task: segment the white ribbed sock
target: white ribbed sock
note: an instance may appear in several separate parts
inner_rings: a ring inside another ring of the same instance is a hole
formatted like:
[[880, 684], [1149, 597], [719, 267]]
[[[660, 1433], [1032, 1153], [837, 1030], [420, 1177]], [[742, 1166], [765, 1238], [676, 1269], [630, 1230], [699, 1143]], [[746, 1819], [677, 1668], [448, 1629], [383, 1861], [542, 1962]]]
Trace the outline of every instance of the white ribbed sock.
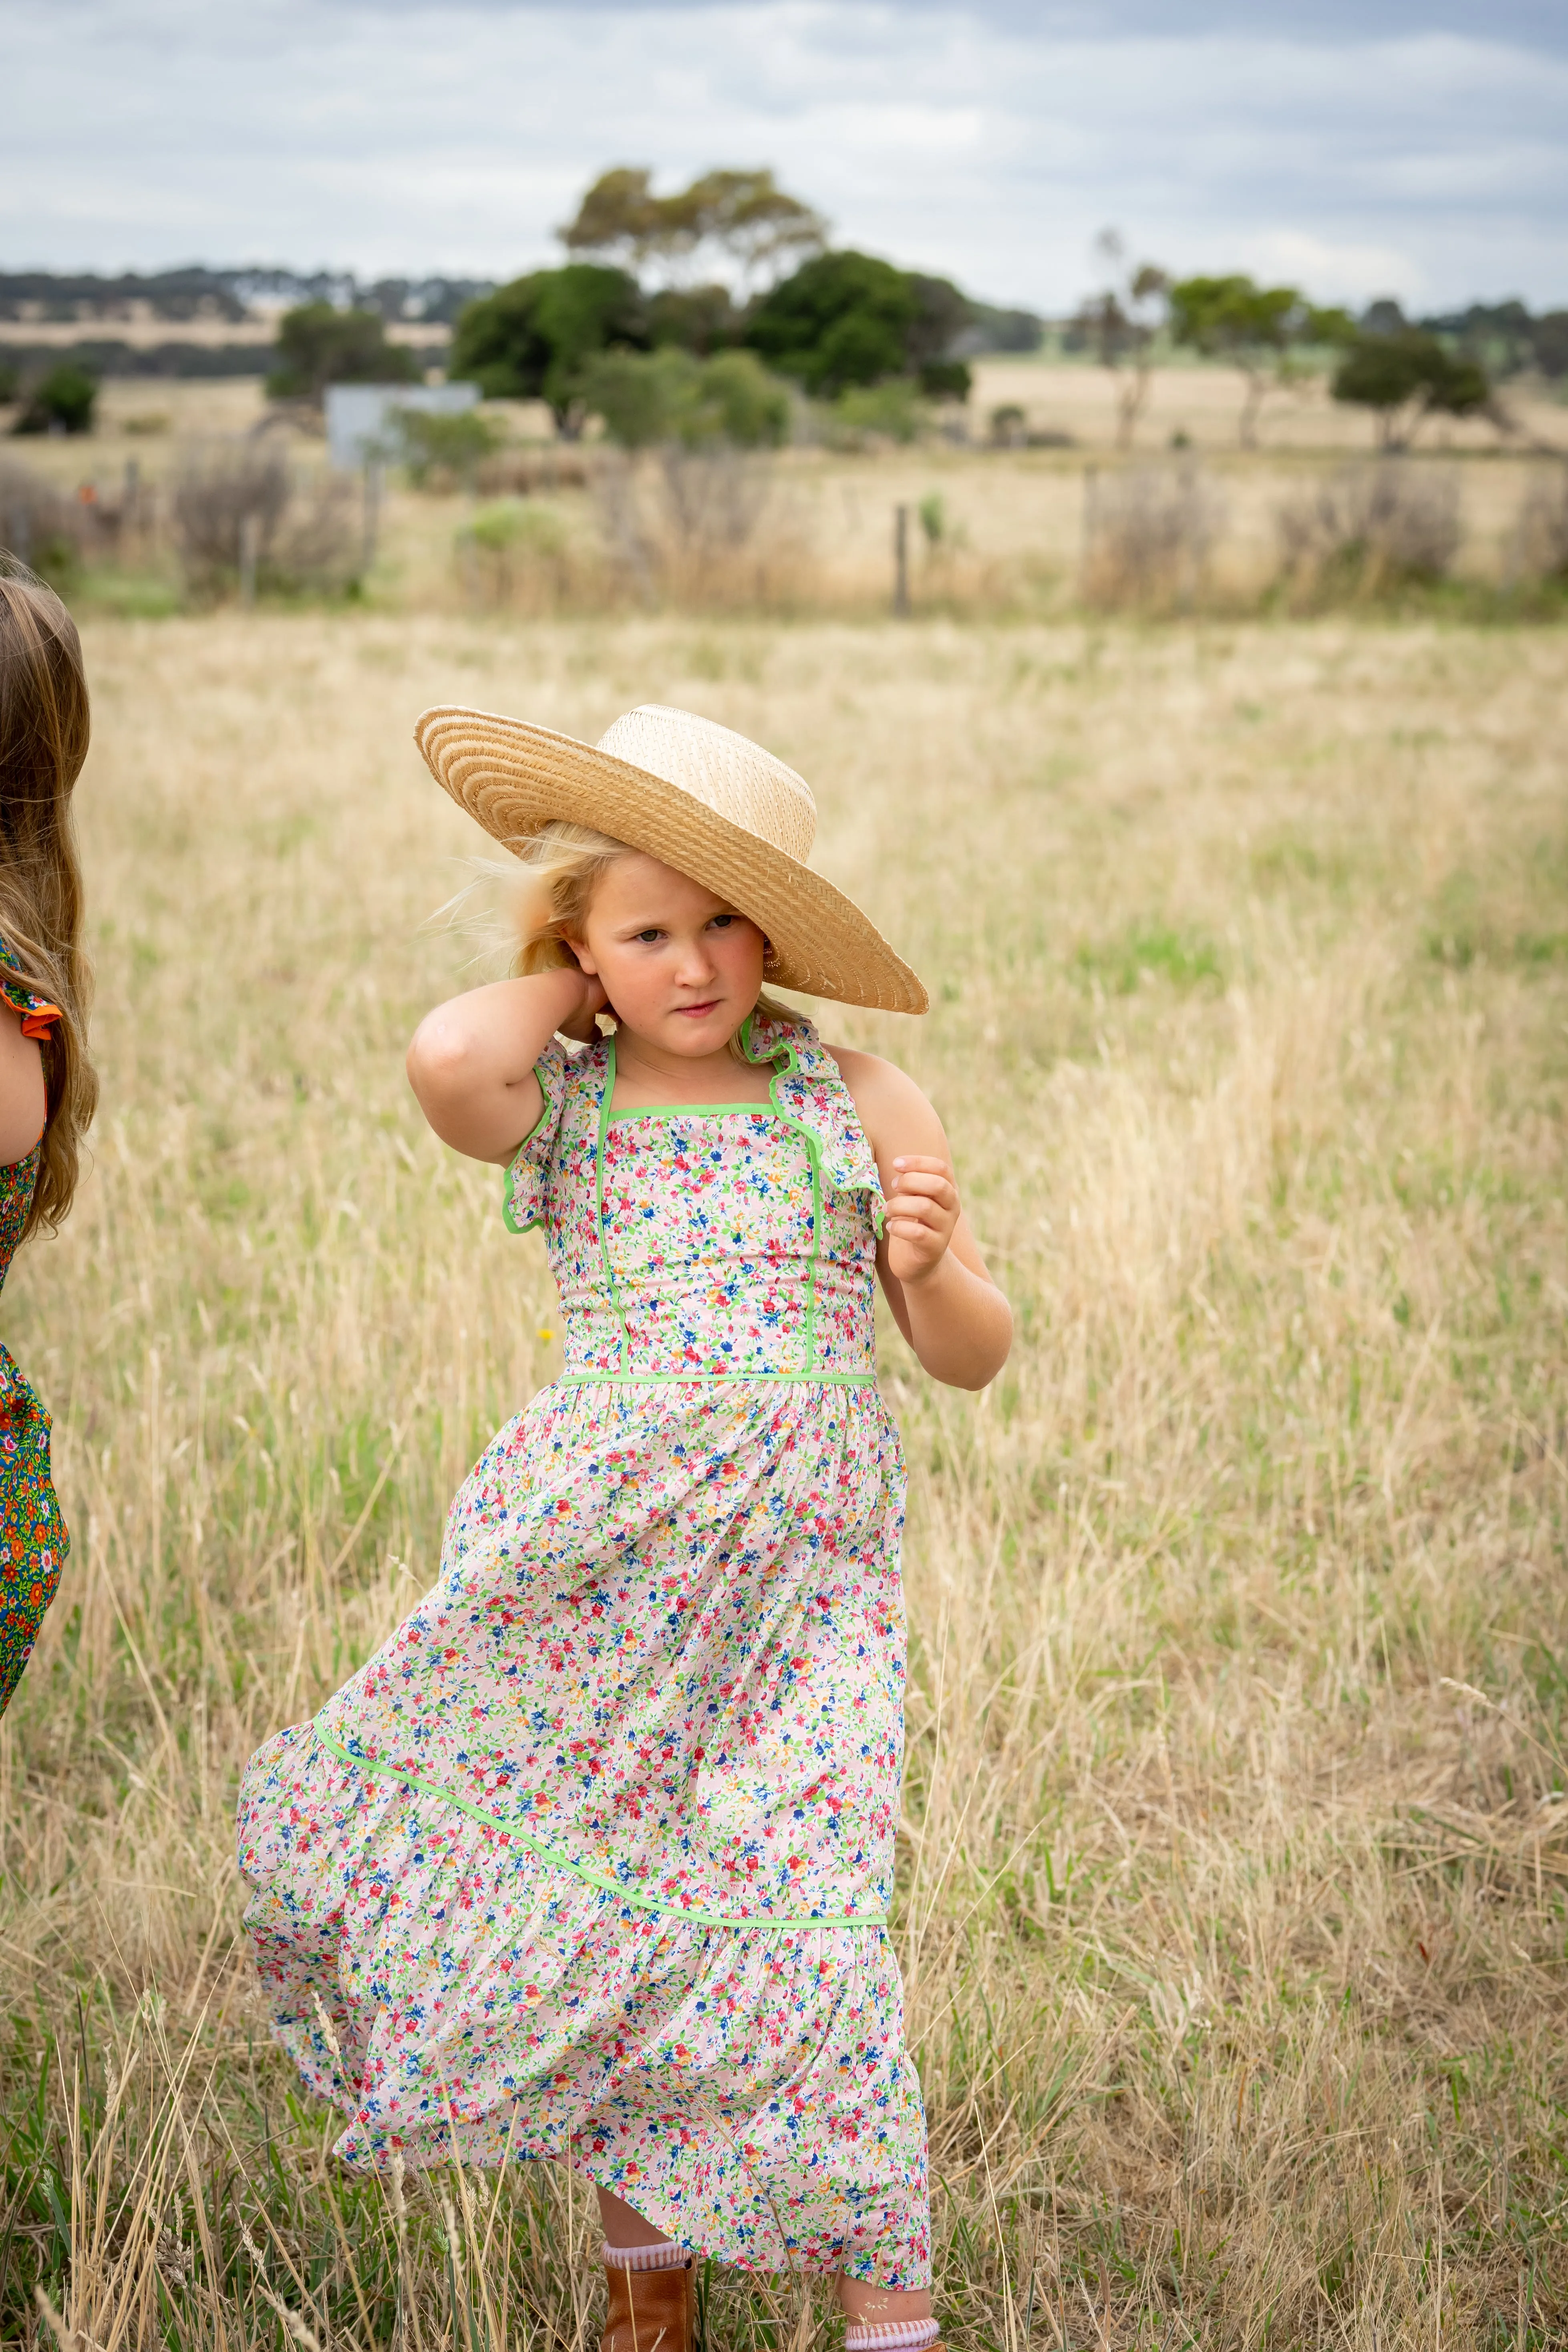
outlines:
[[884, 2323], [847, 2321], [845, 2336], [846, 2352], [923, 2352], [939, 2341], [941, 2332], [938, 2323], [933, 2318]]
[[603, 2260], [606, 2265], [632, 2271], [655, 2271], [685, 2266], [690, 2259], [686, 2250], [678, 2242], [668, 2241], [650, 2244], [619, 2247], [605, 2242], [602, 2248]]

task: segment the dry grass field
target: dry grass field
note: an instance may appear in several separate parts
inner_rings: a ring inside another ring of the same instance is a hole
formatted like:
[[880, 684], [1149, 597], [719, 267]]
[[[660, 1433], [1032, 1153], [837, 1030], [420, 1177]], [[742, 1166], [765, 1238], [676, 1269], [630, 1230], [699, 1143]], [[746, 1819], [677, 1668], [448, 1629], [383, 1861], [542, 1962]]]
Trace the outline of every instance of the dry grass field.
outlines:
[[[334, 2168], [331, 2126], [268, 2047], [238, 1936], [230, 1817], [237, 1771], [267, 1731], [310, 1712], [433, 1577], [446, 1502], [487, 1434], [551, 1376], [558, 1348], [542, 1251], [503, 1232], [495, 1173], [458, 1163], [423, 1130], [400, 1070], [420, 1010], [476, 974], [469, 945], [430, 920], [480, 842], [423, 774], [408, 735], [423, 704], [467, 697], [591, 737], [636, 699], [681, 702], [762, 738], [817, 784], [823, 865], [865, 900], [933, 982], [925, 1022], [831, 1013], [827, 1033], [903, 1059], [947, 1117], [974, 1219], [1019, 1311], [1015, 1360], [984, 1397], [934, 1391], [889, 1329], [883, 1368], [911, 1463], [910, 1752], [897, 1932], [931, 2116], [942, 2315], [956, 2352], [1058, 2347], [1544, 2347], [1568, 2341], [1568, 1607], [1567, 806], [1563, 778], [1563, 632], [1342, 620], [1179, 627], [554, 621], [305, 613], [89, 625], [97, 737], [80, 795], [93, 908], [103, 1102], [89, 1178], [64, 1236], [29, 1249], [5, 1290], [5, 1336], [50, 1402], [74, 1557], [33, 1667], [0, 1729], [1, 2337], [95, 2352], [145, 2347], [479, 2352], [590, 2346], [597, 2320], [588, 2199], [559, 2174], [381, 2184]], [[829, 2341], [832, 2317], [792, 2282], [718, 2277], [709, 2305], [712, 2349]]]
[[[1066, 432], [1085, 450], [1104, 451], [1115, 446], [1119, 384], [1107, 371], [1084, 360], [1065, 363], [1001, 355], [974, 362], [970, 429], [983, 437], [994, 408], [1016, 404], [1036, 430]], [[110, 379], [103, 387], [94, 452], [110, 457], [146, 446], [149, 423], [172, 435], [249, 430], [265, 414], [263, 385], [258, 377], [225, 380]], [[1177, 433], [1203, 450], [1234, 450], [1246, 385], [1238, 371], [1218, 365], [1194, 363], [1154, 368], [1134, 443], [1142, 451], [1164, 449]], [[1369, 412], [1332, 403], [1321, 373], [1269, 394], [1261, 411], [1261, 446], [1276, 451], [1367, 452], [1373, 446], [1376, 428]], [[1503, 386], [1503, 404], [1523, 433], [1541, 441], [1568, 446], [1568, 411], [1547, 385], [1526, 378]], [[1486, 420], [1429, 422], [1422, 437], [1430, 445], [1484, 451], [1497, 446], [1497, 432]], [[552, 429], [548, 411], [540, 404], [505, 404], [516, 431], [548, 439]], [[11, 331], [32, 341], [48, 340], [47, 331], [31, 324]], [[416, 341], [428, 330], [395, 329], [395, 339]], [[216, 340], [250, 340], [249, 334], [223, 329]], [[57, 331], [62, 341], [82, 331], [73, 325]], [[164, 339], [150, 327], [142, 340]]]
[[[438, 468], [420, 488], [395, 467], [368, 509], [362, 476], [331, 472], [321, 431], [266, 409], [258, 383], [110, 382], [93, 435], [16, 442], [0, 456], [0, 533], [69, 582], [78, 604], [109, 615], [156, 617], [238, 596], [241, 507], [266, 520], [258, 579], [261, 604], [350, 596], [382, 611], [556, 618], [668, 610], [864, 620], [888, 614], [893, 598], [895, 513], [904, 511], [913, 609], [956, 619], [1062, 621], [1088, 600], [1104, 610], [1242, 614], [1279, 602], [1296, 611], [1409, 591], [1481, 618], [1489, 602], [1561, 603], [1568, 571], [1568, 408], [1510, 385], [1505, 404], [1519, 430], [1427, 419], [1410, 455], [1377, 466], [1373, 419], [1332, 404], [1320, 378], [1273, 398], [1258, 450], [1236, 446], [1242, 385], [1235, 371], [1202, 366], [1153, 370], [1148, 408], [1130, 453], [1112, 448], [1115, 399], [1109, 372], [1085, 364], [982, 362], [963, 442], [930, 429], [913, 445], [796, 446], [773, 457], [647, 452], [634, 463], [603, 444], [545, 445], [550, 415], [539, 404], [493, 404], [486, 416], [499, 445], [466, 481]], [[989, 415], [1010, 404], [1054, 446], [988, 446]], [[1374, 478], [1406, 515], [1393, 563], [1384, 561], [1392, 522], [1366, 507]], [[280, 472], [277, 514], [260, 480], [269, 467]]]

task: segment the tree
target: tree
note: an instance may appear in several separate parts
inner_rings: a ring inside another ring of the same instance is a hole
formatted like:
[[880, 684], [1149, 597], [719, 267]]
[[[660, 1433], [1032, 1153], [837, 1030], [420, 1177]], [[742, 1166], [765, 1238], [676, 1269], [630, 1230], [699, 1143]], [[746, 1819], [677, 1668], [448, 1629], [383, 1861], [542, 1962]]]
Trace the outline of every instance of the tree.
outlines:
[[489, 398], [543, 398], [564, 436], [574, 438], [585, 416], [584, 381], [590, 363], [611, 347], [645, 349], [648, 340], [646, 307], [635, 280], [620, 268], [574, 262], [559, 269], [533, 272], [467, 306], [457, 320], [448, 361], [448, 377], [476, 381]]
[[1540, 314], [1534, 321], [1531, 341], [1533, 362], [1548, 379], [1557, 380], [1568, 375], [1568, 309]]
[[479, 466], [497, 450], [502, 436], [494, 423], [474, 409], [452, 415], [408, 409], [394, 413], [404, 459], [412, 484], [422, 488], [430, 484], [433, 477], [447, 476], [472, 488]]
[[865, 385], [910, 372], [910, 335], [921, 313], [921, 299], [910, 277], [884, 261], [850, 250], [819, 255], [771, 290], [755, 308], [747, 328], [746, 341], [780, 373], [798, 379], [811, 394], [831, 397], [849, 386]]
[[946, 278], [910, 273], [908, 280], [919, 306], [906, 337], [906, 354], [919, 379], [922, 392], [932, 397], [952, 397], [966, 401], [972, 385], [971, 370], [954, 349], [973, 320], [974, 308], [955, 284]]
[[58, 363], [29, 389], [20, 413], [12, 427], [13, 434], [25, 436], [56, 433], [73, 435], [88, 433], [91, 428], [98, 390], [97, 381], [71, 361]]
[[1452, 353], [1436, 335], [1419, 328], [1406, 327], [1393, 334], [1357, 333], [1334, 378], [1331, 390], [1335, 400], [1370, 407], [1378, 416], [1380, 444], [1386, 448], [1406, 447], [1426, 416], [1436, 412], [1462, 417], [1488, 408], [1492, 392], [1484, 370], [1473, 360]]
[[1162, 301], [1168, 284], [1166, 274], [1153, 263], [1127, 264], [1123, 239], [1116, 229], [1106, 229], [1095, 242], [1112, 281], [1081, 306], [1073, 325], [1101, 364], [1110, 372], [1117, 389], [1117, 447], [1131, 448], [1137, 422], [1147, 398]]
[[376, 312], [339, 310], [324, 299], [300, 305], [286, 312], [279, 320], [276, 342], [278, 362], [267, 379], [267, 393], [270, 398], [301, 398], [320, 406], [327, 385], [338, 383], [416, 383], [423, 380], [423, 367], [413, 350], [388, 342], [384, 321]]
[[730, 288], [720, 284], [708, 284], [689, 288], [665, 287], [647, 298], [647, 309], [648, 334], [655, 348], [673, 344], [702, 357], [739, 342], [743, 330], [743, 313], [737, 308]]
[[689, 271], [701, 255], [712, 257], [731, 268], [743, 286], [776, 275], [782, 266], [824, 247], [827, 224], [813, 209], [779, 188], [770, 170], [714, 170], [697, 178], [685, 189], [664, 198], [654, 195], [650, 171], [624, 165], [602, 174], [584, 196], [574, 219], [559, 232], [569, 253], [595, 256], [636, 273], [655, 263], [671, 275]]
[[1171, 322], [1174, 341], [1239, 369], [1247, 383], [1237, 435], [1243, 447], [1256, 447], [1258, 417], [1268, 391], [1298, 380], [1301, 373], [1300, 354], [1302, 346], [1344, 341], [1352, 331], [1343, 312], [1315, 308], [1294, 288], [1260, 288], [1248, 276], [1237, 274], [1222, 277], [1197, 276], [1171, 286], [1169, 294]]

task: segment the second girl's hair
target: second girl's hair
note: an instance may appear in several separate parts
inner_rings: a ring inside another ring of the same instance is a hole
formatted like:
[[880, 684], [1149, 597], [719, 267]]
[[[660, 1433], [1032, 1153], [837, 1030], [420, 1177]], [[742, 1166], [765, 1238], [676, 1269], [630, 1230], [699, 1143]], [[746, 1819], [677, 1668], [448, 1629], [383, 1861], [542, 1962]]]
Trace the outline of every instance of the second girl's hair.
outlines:
[[[548, 824], [520, 853], [525, 875], [519, 923], [523, 939], [511, 969], [518, 977], [576, 965], [566, 940], [581, 936], [595, 887], [613, 862], [629, 853], [627, 845], [592, 829], [563, 820]], [[798, 1016], [763, 992], [754, 1010], [763, 1017], [788, 1022]], [[738, 1033], [730, 1042], [729, 1051], [735, 1059], [745, 1061]]]
[[79, 1144], [96, 1107], [99, 1081], [87, 1057], [86, 1026], [91, 978], [81, 947], [82, 895], [70, 797], [89, 745], [89, 706], [78, 632], [58, 597], [25, 568], [14, 564], [0, 573], [0, 966], [61, 1012], [41, 1042], [47, 1112], [36, 1187], [24, 1232], [59, 1224], [69, 1208], [79, 1174]]

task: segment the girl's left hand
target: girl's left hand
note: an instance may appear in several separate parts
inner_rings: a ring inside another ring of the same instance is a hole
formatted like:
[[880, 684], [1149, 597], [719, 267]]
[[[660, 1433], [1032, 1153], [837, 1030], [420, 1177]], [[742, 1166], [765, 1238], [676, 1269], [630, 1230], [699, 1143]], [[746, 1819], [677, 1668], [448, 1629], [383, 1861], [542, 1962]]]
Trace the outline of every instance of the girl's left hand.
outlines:
[[962, 1209], [952, 1165], [938, 1158], [909, 1154], [893, 1160], [897, 1184], [884, 1202], [889, 1273], [904, 1286], [917, 1286], [935, 1270], [948, 1251]]

